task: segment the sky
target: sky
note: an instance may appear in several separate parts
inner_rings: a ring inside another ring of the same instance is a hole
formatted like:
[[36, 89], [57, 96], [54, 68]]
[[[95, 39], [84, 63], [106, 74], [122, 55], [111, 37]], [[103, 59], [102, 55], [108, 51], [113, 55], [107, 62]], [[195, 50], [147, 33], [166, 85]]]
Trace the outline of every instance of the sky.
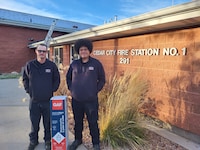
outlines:
[[131, 17], [146, 13], [160, 9], [177, 5], [183, 3], [190, 2], [193, 0], [0, 0], [0, 8], [5, 9], [21, 12], [44, 16], [60, 19], [77, 22], [95, 25], [101, 25], [110, 22], [115, 19], [115, 16], [117, 16], [117, 20], [120, 20]]

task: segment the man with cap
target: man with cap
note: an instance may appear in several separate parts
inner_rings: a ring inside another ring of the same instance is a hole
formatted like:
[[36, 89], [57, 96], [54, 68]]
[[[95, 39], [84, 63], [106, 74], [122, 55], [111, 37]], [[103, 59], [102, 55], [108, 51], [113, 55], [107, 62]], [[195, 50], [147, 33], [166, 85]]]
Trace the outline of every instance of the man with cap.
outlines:
[[68, 88], [71, 92], [72, 98], [72, 108], [74, 116], [75, 125], [74, 127], [75, 135], [75, 139], [73, 143], [69, 146], [69, 150], [76, 150], [77, 147], [82, 143], [82, 139], [83, 123], [84, 114], [86, 114], [87, 118], [89, 124], [90, 134], [92, 138], [92, 142], [94, 150], [100, 150], [99, 132], [98, 121], [98, 93], [103, 87], [105, 83], [105, 73], [102, 64], [96, 59], [91, 57], [90, 54], [92, 52], [93, 46], [92, 42], [90, 40], [86, 39], [80, 39], [75, 42], [75, 49], [80, 56], [80, 59], [76, 60], [74, 60], [70, 66], [68, 71], [66, 77]]

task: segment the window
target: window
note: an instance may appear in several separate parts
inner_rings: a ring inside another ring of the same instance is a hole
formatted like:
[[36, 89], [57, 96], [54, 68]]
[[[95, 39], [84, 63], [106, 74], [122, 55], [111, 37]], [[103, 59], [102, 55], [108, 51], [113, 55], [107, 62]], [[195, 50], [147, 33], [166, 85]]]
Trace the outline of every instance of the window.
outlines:
[[70, 63], [74, 60], [75, 60], [79, 59], [79, 55], [75, 50], [74, 45], [71, 45], [70, 48]]
[[54, 47], [53, 56], [54, 61], [56, 64], [58, 66], [63, 63], [63, 47]]

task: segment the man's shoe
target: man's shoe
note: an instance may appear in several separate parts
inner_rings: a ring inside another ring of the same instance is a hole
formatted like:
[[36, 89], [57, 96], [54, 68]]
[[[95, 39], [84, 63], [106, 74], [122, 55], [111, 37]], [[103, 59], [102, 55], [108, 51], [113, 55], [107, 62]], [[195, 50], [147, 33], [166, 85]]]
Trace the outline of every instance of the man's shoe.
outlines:
[[38, 142], [36, 143], [30, 143], [28, 147], [28, 150], [34, 150], [35, 148], [39, 143]]
[[97, 144], [93, 146], [93, 149], [96, 150], [100, 150], [100, 148], [99, 144]]
[[52, 142], [49, 141], [45, 142], [45, 150], [51, 150], [51, 143]]
[[69, 146], [69, 150], [76, 150], [78, 146], [82, 144], [82, 140], [76, 140]]

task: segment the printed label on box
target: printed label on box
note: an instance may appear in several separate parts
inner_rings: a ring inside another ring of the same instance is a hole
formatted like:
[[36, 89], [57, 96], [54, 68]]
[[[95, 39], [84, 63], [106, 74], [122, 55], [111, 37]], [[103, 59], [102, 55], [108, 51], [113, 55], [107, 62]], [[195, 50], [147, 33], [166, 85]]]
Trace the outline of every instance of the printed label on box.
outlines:
[[52, 110], [63, 110], [63, 100], [54, 100], [56, 101], [52, 101]]
[[64, 97], [58, 96], [60, 97], [56, 96], [51, 98], [51, 124], [52, 142], [52, 150], [67, 150], [68, 136], [68, 132], [67, 117], [67, 108], [66, 97], [62, 96]]

